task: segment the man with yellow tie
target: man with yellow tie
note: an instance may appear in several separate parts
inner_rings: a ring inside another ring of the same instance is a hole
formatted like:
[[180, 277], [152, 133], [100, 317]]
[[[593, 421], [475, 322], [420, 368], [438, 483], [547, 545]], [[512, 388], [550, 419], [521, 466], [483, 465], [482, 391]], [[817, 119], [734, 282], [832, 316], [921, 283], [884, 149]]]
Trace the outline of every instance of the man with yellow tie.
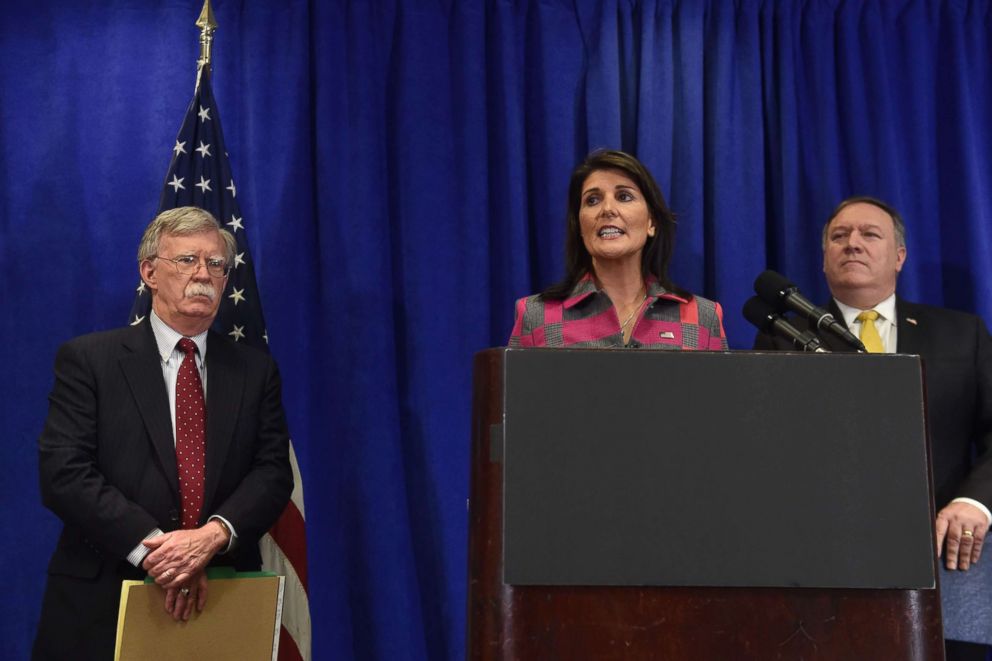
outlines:
[[[832, 297], [828, 310], [860, 338], [869, 352], [919, 354], [924, 358], [935, 499], [938, 512], [936, 524], [938, 551], [947, 570], [941, 577], [946, 635], [959, 640], [947, 641], [948, 660], [985, 659], [992, 636], [992, 572], [975, 571], [992, 518], [992, 370], [992, 340], [984, 323], [976, 315], [905, 301], [896, 295], [897, 278], [907, 257], [904, 223], [896, 210], [878, 199], [857, 196], [840, 202], [825, 225], [822, 240], [825, 275]], [[790, 349], [786, 342], [760, 333], [755, 342], [755, 349]], [[830, 334], [819, 335], [824, 346], [835, 351], [852, 350]], [[808, 330], [803, 319], [791, 319], [797, 328]]]

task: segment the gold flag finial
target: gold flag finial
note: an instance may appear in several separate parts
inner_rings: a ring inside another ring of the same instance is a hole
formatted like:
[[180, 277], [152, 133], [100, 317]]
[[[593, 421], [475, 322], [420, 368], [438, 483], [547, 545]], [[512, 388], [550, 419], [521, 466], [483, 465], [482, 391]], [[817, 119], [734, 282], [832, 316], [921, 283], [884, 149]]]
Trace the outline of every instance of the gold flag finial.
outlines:
[[211, 50], [213, 38], [213, 33], [217, 27], [216, 21], [210, 4], [210, 0], [204, 0], [204, 4], [199, 17], [195, 23], [200, 29], [200, 57], [198, 61], [198, 71], [211, 66]]

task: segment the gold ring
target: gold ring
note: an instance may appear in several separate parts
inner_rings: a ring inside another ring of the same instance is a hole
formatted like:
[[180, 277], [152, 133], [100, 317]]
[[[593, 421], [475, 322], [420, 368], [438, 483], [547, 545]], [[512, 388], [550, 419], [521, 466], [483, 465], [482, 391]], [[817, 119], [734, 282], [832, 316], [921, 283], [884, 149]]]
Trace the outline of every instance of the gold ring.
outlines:
[[969, 530], [963, 530], [962, 533], [963, 536], [973, 537], [974, 535], [973, 531]]

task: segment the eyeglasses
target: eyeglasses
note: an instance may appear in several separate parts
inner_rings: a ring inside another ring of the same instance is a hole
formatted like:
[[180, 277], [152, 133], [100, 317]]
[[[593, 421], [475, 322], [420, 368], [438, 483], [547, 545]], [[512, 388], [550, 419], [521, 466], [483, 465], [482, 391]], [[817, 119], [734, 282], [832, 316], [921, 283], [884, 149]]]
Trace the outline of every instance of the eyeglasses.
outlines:
[[180, 274], [187, 275], [191, 275], [197, 272], [203, 262], [205, 263], [206, 269], [211, 276], [218, 277], [226, 277], [230, 271], [230, 267], [226, 260], [222, 258], [206, 258], [202, 263], [198, 256], [194, 255], [181, 255], [174, 258], [170, 258], [154, 255], [149, 259], [162, 259], [173, 263]]

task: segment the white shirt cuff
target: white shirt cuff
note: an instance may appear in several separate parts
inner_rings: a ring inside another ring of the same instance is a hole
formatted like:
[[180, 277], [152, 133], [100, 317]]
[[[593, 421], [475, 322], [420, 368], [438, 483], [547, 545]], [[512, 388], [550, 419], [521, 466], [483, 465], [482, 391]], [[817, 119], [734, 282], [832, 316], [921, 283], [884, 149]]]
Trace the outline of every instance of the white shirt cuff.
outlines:
[[[140, 568], [143, 561], [146, 556], [150, 551], [150, 549], [140, 542], [128, 555], [126, 559], [134, 566]], [[164, 534], [161, 529], [156, 528], [145, 536], [142, 541], [144, 541]]]
[[992, 513], [985, 505], [978, 501], [970, 498], [962, 497], [952, 499], [951, 503], [960, 502], [969, 504], [981, 510], [987, 518], [989, 524], [992, 525]]
[[237, 540], [237, 534], [233, 525], [225, 518], [219, 515], [211, 515], [207, 521], [216, 519], [222, 522], [230, 532], [231, 536], [226, 547], [217, 553], [222, 554], [227, 553], [233, 549]]

